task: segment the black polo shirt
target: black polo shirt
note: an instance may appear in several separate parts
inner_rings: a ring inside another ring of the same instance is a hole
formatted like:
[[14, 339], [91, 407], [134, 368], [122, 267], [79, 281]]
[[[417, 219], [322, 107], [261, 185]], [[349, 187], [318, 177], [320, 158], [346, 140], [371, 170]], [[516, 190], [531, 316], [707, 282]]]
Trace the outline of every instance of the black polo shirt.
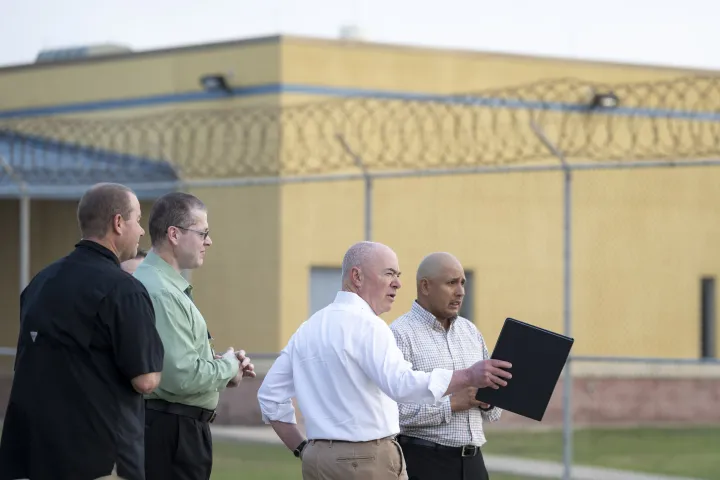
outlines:
[[33, 279], [21, 295], [21, 321], [12, 389], [4, 423], [0, 448], [0, 480], [27, 478], [34, 480], [90, 480], [109, 474], [115, 464], [119, 476], [128, 480], [144, 480], [144, 397], [133, 389], [130, 379], [143, 374], [161, 371], [165, 352], [155, 326], [154, 310], [148, 293], [141, 283], [121, 269], [117, 257], [109, 250], [94, 242], [82, 240], [69, 255], [45, 268]]

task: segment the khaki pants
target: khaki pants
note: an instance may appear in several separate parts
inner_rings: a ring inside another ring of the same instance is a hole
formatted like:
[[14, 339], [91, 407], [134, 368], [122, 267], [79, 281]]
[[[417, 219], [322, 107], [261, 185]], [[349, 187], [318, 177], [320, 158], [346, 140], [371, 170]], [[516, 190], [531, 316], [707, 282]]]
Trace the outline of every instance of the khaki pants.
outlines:
[[392, 437], [364, 442], [352, 442], [321, 440], [310, 440], [303, 451], [302, 458], [303, 480], [408, 480], [405, 462], [400, 445]]

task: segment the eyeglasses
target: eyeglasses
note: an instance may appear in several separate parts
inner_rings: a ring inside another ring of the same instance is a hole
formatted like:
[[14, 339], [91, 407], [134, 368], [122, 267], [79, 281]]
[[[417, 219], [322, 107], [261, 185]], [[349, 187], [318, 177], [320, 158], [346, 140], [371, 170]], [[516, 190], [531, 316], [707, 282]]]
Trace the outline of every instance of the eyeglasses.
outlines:
[[176, 228], [187, 231], [192, 232], [200, 236], [205, 240], [208, 236], [210, 232], [209, 229], [204, 231], [201, 231], [188, 228], [184, 227], [176, 226], [174, 227]]

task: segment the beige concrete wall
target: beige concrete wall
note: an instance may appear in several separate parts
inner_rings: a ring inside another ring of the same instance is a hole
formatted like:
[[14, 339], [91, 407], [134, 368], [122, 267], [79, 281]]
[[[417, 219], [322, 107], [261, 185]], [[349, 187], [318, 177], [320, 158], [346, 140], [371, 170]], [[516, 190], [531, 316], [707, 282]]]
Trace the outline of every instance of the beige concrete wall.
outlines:
[[30, 235], [31, 241], [30, 247], [31, 261], [31, 278], [48, 265], [66, 255], [73, 250], [73, 246], [81, 239], [76, 214], [77, 202], [67, 201], [36, 200], [31, 202], [31, 209], [30, 213], [31, 223]]
[[[574, 353], [584, 355], [698, 357], [700, 340], [699, 286], [702, 275], [720, 276], [720, 256], [714, 246], [720, 241], [720, 223], [717, 218], [720, 171], [708, 168], [576, 173], [573, 190], [573, 334], [577, 340]], [[475, 283], [468, 286], [474, 296], [476, 322], [493, 346], [505, 318], [510, 316], [558, 331], [563, 331], [562, 248], [562, 176], [558, 173], [529, 173], [375, 181], [373, 239], [389, 244], [398, 252], [405, 281], [392, 312], [383, 316], [390, 321], [408, 309], [414, 297], [414, 272], [421, 258], [430, 251], [452, 251], [475, 275]], [[281, 347], [308, 314], [308, 273], [312, 266], [339, 266], [346, 246], [363, 238], [363, 191], [361, 182], [284, 186], [282, 206]]]
[[[720, 254], [714, 246], [720, 241], [720, 224], [716, 206], [720, 200], [720, 170], [704, 169], [598, 172], [577, 174], [574, 181], [573, 236], [573, 333], [577, 341], [573, 353], [584, 355], [698, 357], [700, 341], [700, 278], [705, 275], [720, 276]], [[432, 250], [446, 250], [455, 253], [467, 267], [475, 272], [475, 285], [469, 286], [474, 294], [476, 322], [493, 346], [503, 320], [510, 316], [562, 332], [562, 217], [561, 176], [557, 174], [514, 174], [473, 177], [378, 181], [375, 188], [375, 237], [397, 249], [407, 279], [392, 314], [400, 314], [414, 298], [411, 277], [421, 257]]]
[[[30, 208], [30, 272], [31, 278], [48, 265], [71, 252], [81, 237], [76, 217], [77, 201], [32, 200]], [[1, 200], [0, 205], [0, 216], [7, 227], [6, 235], [0, 255], [3, 269], [0, 279], [0, 346], [16, 347], [19, 324], [19, 203], [14, 200]], [[143, 201], [141, 205], [143, 216], [141, 223], [146, 230], [149, 211], [152, 203]], [[151, 245], [147, 234], [141, 241], [141, 248], [147, 249]]]
[[470, 92], [525, 84], [543, 79], [564, 78], [575, 78], [598, 82], [629, 82], [667, 79], [692, 73], [690, 69], [664, 68], [525, 56], [373, 44], [367, 43], [343, 42], [287, 37], [282, 42], [282, 78], [284, 82], [346, 87], [351, 86], [373, 89], [387, 89], [406, 92], [451, 93]]
[[238, 87], [275, 82], [279, 75], [278, 42], [270, 39], [263, 42], [252, 42], [206, 48], [177, 50], [103, 60], [57, 64], [52, 63], [33, 66], [0, 69], [0, 91], [13, 93], [0, 97], [0, 110], [69, 104], [75, 103], [163, 95], [201, 90], [200, 79], [201, 75], [218, 73], [229, 76], [232, 86]]
[[[583, 339], [578, 352], [596, 355], [629, 355], [697, 358], [700, 353], [700, 278], [708, 274], [720, 279], [720, 212], [717, 206], [720, 201], [720, 171], [717, 167], [576, 173], [574, 185], [574, 234], [575, 334]], [[716, 330], [716, 345], [720, 345], [720, 331]]]
[[561, 280], [562, 238], [561, 176], [553, 173], [535, 174], [521, 173], [509, 175], [501, 174], [474, 176], [387, 180], [375, 182], [374, 225], [375, 239], [392, 246], [398, 253], [404, 275], [404, 285], [397, 298], [392, 313], [384, 317], [393, 319], [408, 310], [415, 297], [414, 277], [418, 264], [425, 255], [434, 251], [447, 251], [456, 255], [467, 269], [474, 271], [474, 283], [466, 286], [474, 297], [475, 322], [492, 347], [506, 317], [512, 317], [558, 331], [562, 329], [562, 284]]
[[283, 348], [292, 334], [309, 315], [310, 267], [340, 267], [344, 253], [349, 246], [363, 238], [364, 226], [364, 193], [362, 181], [324, 183], [288, 185], [282, 187], [281, 248], [282, 268], [279, 280], [281, 287], [281, 297], [279, 322], [281, 335], [275, 350]]
[[194, 286], [194, 298], [204, 317], [213, 336], [216, 350], [224, 350], [230, 346], [250, 352], [276, 352], [280, 341], [280, 307], [283, 301], [280, 288], [281, 280], [280, 231], [280, 194], [277, 187], [234, 187], [193, 189], [189, 192], [201, 198], [208, 208], [209, 224], [213, 244], [207, 252], [204, 266], [192, 272], [191, 280]]
[[[36, 200], [31, 202], [31, 275], [35, 275], [46, 266], [71, 252], [81, 236], [77, 222], [77, 201]], [[141, 206], [142, 215], [141, 224], [146, 231], [146, 235], [141, 240], [141, 248], [148, 250], [150, 246], [149, 232], [147, 234], [147, 223], [152, 202], [142, 201]]]
[[15, 200], [1, 199], [0, 204], [0, 222], [3, 226], [4, 231], [2, 245], [0, 249], [0, 263], [2, 267], [2, 274], [0, 274], [0, 346], [15, 348], [17, 342], [19, 315], [19, 226], [19, 202]]
[[[717, 241], [718, 223], [715, 212], [720, 189], [715, 188], [720, 173], [712, 169], [674, 170], [576, 174], [575, 187], [574, 323], [577, 342], [574, 353], [600, 355], [633, 355], [695, 357], [699, 354], [699, 284], [701, 275], [720, 275], [719, 257], [710, 245]], [[506, 316], [514, 316], [561, 332], [562, 328], [562, 190], [560, 174], [517, 174], [446, 178], [381, 180], [375, 183], [373, 238], [391, 244], [398, 252], [407, 279], [390, 318], [408, 308], [413, 297], [412, 274], [422, 255], [434, 250], [452, 250], [475, 274], [475, 313], [480, 326], [492, 345]], [[283, 82], [410, 92], [453, 93], [505, 87], [554, 78], [571, 77], [596, 82], [626, 82], [663, 80], [690, 73], [682, 70], [488, 54], [292, 39], [283, 41]], [[382, 167], [378, 153], [396, 148], [405, 156], [418, 145], [395, 145], [392, 138], [368, 139], [352, 145], [365, 162]], [[449, 162], [465, 153], [460, 139], [454, 143], [455, 154], [442, 143], [422, 145], [418, 160], [437, 147]], [[601, 120], [576, 116], [576, 136], [588, 135]], [[631, 145], [630, 125], [620, 124], [616, 145]], [[284, 95], [284, 105], [304, 104], [312, 100], [309, 95]], [[317, 186], [316, 216], [329, 186]], [[552, 137], [559, 114], [545, 116]], [[362, 228], [361, 211], [357, 211], [349, 224]], [[299, 265], [322, 261], [306, 253], [306, 260], [294, 259]], [[311, 241], [324, 244], [327, 231], [315, 234]], [[298, 162], [291, 152], [283, 152], [287, 161]], [[490, 129], [492, 114], [476, 117], [487, 122]], [[357, 194], [355, 208], [361, 208], [362, 196]], [[647, 141], [652, 129], [640, 129]], [[327, 144], [317, 140], [318, 151]], [[314, 148], [302, 145], [311, 156]], [[690, 131], [680, 127], [681, 137]], [[353, 240], [362, 239], [360, 229]], [[284, 329], [292, 330], [295, 320]]]

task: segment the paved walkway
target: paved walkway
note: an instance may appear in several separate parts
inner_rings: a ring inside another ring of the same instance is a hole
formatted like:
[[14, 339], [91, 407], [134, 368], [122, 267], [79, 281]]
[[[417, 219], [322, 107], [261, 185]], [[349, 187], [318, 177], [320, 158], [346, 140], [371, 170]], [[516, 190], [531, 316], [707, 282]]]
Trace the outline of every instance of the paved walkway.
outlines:
[[[536, 478], [561, 479], [563, 470], [562, 464], [555, 462], [524, 459], [504, 456], [488, 455], [485, 459], [488, 470], [492, 472], [499, 472]], [[684, 477], [678, 477], [648, 474], [619, 470], [575, 465], [572, 470], [572, 480], [700, 480]], [[275, 444], [282, 444], [270, 427], [233, 427], [217, 425], [212, 425], [213, 438], [233, 441]]]

